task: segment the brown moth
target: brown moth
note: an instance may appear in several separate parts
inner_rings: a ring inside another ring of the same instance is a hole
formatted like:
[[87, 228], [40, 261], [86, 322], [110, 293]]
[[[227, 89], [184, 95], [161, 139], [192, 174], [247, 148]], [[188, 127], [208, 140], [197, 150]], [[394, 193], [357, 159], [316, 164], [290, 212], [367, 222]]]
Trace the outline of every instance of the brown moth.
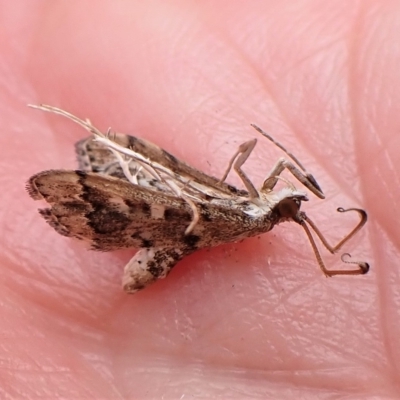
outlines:
[[[237, 241], [267, 232], [280, 222], [293, 221], [302, 226], [310, 242], [320, 268], [326, 276], [366, 274], [370, 266], [364, 262], [353, 262], [342, 260], [347, 264], [356, 264], [356, 268], [344, 270], [328, 270], [325, 266], [313, 237], [311, 229], [330, 253], [334, 253], [356, 234], [367, 221], [367, 215], [364, 210], [353, 208], [348, 209], [338, 208], [338, 212], [356, 211], [361, 218], [357, 226], [335, 246], [330, 245], [312, 221], [300, 209], [302, 201], [308, 201], [307, 194], [295, 188], [292, 184], [279, 176], [286, 169], [317, 197], [323, 199], [324, 195], [314, 177], [306, 171], [297, 159], [261, 129], [252, 124], [256, 130], [283, 150], [292, 161], [280, 158], [258, 190], [241, 168], [256, 145], [256, 139], [243, 143], [232, 157], [225, 173], [221, 179], [210, 176], [190, 166], [159, 147], [143, 139], [123, 134], [102, 133], [91, 124], [55, 107], [41, 105], [32, 107], [64, 116], [76, 122], [93, 135], [78, 142], [76, 146], [80, 170], [51, 170], [41, 172], [31, 177], [27, 184], [28, 193], [35, 200], [45, 200], [51, 207], [38, 210], [48, 223], [60, 234], [86, 241], [93, 250], [108, 251], [125, 248], [140, 248], [124, 268], [123, 289], [129, 293], [137, 292], [160, 278], [165, 278], [173, 267], [184, 257], [199, 249]], [[233, 167], [247, 190], [240, 190], [224, 182]], [[280, 190], [274, 190], [279, 178], [288, 185]]]

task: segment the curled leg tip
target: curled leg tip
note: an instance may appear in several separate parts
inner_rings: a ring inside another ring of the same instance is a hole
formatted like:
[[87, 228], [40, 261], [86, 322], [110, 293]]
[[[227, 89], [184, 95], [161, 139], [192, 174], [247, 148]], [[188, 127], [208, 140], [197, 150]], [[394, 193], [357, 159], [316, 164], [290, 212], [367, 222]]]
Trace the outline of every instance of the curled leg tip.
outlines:
[[360, 215], [361, 219], [362, 226], [367, 221], [368, 217], [368, 216], [365, 210], [357, 208], [351, 208], [345, 209], [342, 207], [338, 207], [337, 210], [337, 212], [344, 213], [350, 211], [355, 211]]
[[358, 264], [360, 268], [361, 274], [367, 274], [369, 272], [370, 266], [369, 264], [365, 262], [362, 262]]
[[368, 273], [370, 267], [368, 263], [367, 262], [359, 261], [348, 261], [343, 258], [346, 257], [351, 258], [351, 255], [348, 253], [343, 253], [341, 257], [342, 262], [348, 264], [354, 264], [358, 266], [359, 268], [358, 270], [350, 271], [348, 272], [353, 272], [353, 274], [356, 274], [363, 275]]

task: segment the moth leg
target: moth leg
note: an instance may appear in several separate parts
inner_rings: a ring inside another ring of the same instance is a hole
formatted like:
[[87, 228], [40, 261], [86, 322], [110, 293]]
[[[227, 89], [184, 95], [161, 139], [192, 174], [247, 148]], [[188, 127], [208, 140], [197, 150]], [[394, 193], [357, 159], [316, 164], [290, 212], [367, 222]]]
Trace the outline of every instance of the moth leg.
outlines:
[[250, 198], [258, 198], [259, 194], [257, 190], [251, 181], [244, 172], [241, 168], [248, 158], [253, 150], [257, 142], [257, 138], [240, 145], [238, 149], [232, 157], [224, 174], [220, 181], [221, 183], [225, 181], [233, 165], [234, 169], [244, 184], [249, 193]]
[[343, 213], [351, 211], [355, 211], [359, 214], [360, 218], [359, 222], [352, 231], [347, 234], [343, 239], [339, 241], [336, 245], [332, 246], [328, 243], [324, 236], [311, 219], [304, 214], [303, 215], [304, 220], [308, 223], [317, 235], [325, 247], [329, 252], [333, 254], [337, 251], [348, 241], [364, 226], [368, 219], [367, 214], [363, 209], [353, 208], [345, 209], [340, 206], [337, 210], [337, 212]]
[[192, 220], [190, 224], [188, 226], [185, 231], [185, 235], [188, 235], [194, 228], [197, 224], [200, 218], [199, 212], [194, 202], [191, 200], [186, 196], [182, 194], [182, 197], [191, 208], [192, 212]]
[[301, 171], [296, 165], [289, 161], [284, 158], [280, 158], [268, 175], [263, 184], [260, 191], [271, 191], [275, 186], [278, 180], [278, 176], [286, 169], [290, 171], [297, 180], [299, 181], [318, 197], [324, 199], [325, 197], [320, 187], [314, 177], [310, 174], [306, 172]]
[[167, 182], [172, 190], [175, 194], [178, 197], [182, 198], [190, 207], [192, 211], [192, 220], [190, 224], [188, 226], [185, 231], [185, 235], [188, 235], [194, 228], [197, 224], [199, 220], [200, 217], [198, 209], [195, 204], [184, 192], [185, 187], [181, 188], [173, 181], [172, 180]]
[[307, 225], [308, 224], [316, 234], [326, 249], [333, 254], [338, 250], [360, 230], [364, 226], [367, 221], [367, 214], [364, 210], [355, 208], [344, 209], [340, 207], [336, 210], [342, 213], [350, 211], [356, 211], [360, 217], [360, 221], [343, 239], [333, 246], [329, 244], [321, 232], [313, 222], [313, 221], [308, 218], [305, 213], [301, 213], [301, 218], [296, 221], [301, 225], [306, 233], [315, 255], [318, 263], [321, 269], [326, 276], [329, 277], [336, 275], [353, 275], [366, 274], [369, 270], [369, 264], [361, 261], [346, 261], [342, 258], [345, 256], [351, 257], [348, 253], [343, 254], [341, 258], [343, 263], [357, 265], [358, 269], [342, 270], [327, 270], [310, 231]]
[[194, 251], [194, 249], [156, 247], [154, 248], [144, 248], [140, 249], [124, 268], [124, 273], [122, 281], [123, 289], [128, 293], [134, 293], [145, 288], [159, 279], [165, 278], [173, 267], [184, 257]]
[[266, 178], [260, 190], [261, 191], [271, 191], [275, 186], [278, 181], [278, 177], [283, 171], [285, 169], [289, 170], [296, 179], [300, 182], [308, 189], [321, 199], [325, 199], [325, 196], [317, 182], [313, 176], [307, 172], [303, 172], [290, 161], [283, 158], [280, 158]]
[[319, 198], [324, 199], [325, 197], [319, 185], [314, 177], [309, 173], [306, 170], [299, 160], [282, 145], [274, 139], [268, 134], [256, 125], [252, 124], [250, 125], [287, 154], [288, 157], [292, 159], [294, 163], [283, 158], [279, 159], [275, 166], [265, 180], [260, 191], [271, 191], [275, 186], [279, 176], [286, 167], [295, 177], [297, 179], [313, 193]]

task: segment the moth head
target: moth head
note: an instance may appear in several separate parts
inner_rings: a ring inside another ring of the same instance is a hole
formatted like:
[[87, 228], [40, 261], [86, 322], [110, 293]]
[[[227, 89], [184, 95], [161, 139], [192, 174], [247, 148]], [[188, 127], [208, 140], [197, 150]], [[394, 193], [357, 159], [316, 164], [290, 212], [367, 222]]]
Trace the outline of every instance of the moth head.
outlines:
[[293, 220], [297, 222], [301, 215], [300, 210], [302, 201], [309, 201], [306, 193], [288, 188], [286, 188], [279, 192], [279, 196], [275, 206], [274, 211], [277, 216], [278, 220], [282, 221], [289, 220]]

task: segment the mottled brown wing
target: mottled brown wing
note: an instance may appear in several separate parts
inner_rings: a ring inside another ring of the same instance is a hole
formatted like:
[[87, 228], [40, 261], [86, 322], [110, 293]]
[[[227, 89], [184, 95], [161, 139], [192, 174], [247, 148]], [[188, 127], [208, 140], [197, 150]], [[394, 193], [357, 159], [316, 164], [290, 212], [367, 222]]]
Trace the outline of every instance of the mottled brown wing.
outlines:
[[[94, 140], [93, 135], [77, 142], [75, 146], [79, 169], [86, 172], [94, 172], [118, 178], [123, 180], [128, 181], [118, 161], [112, 152], [105, 145], [98, 141]], [[165, 193], [171, 193], [171, 189], [163, 182], [156, 179], [136, 162], [131, 160], [129, 167], [131, 175], [136, 177], [138, 185]], [[113, 134], [112, 137], [114, 142], [124, 147], [128, 147], [129, 144], [128, 135], [122, 134]]]
[[40, 213], [55, 230], [62, 235], [88, 241], [93, 249], [108, 251], [123, 248], [153, 247], [162, 244], [172, 246], [184, 236], [184, 232], [192, 218], [190, 208], [183, 200], [141, 187], [119, 179], [98, 174], [79, 171], [50, 170], [39, 173], [31, 177], [27, 185], [27, 189], [31, 197], [36, 200], [43, 199], [50, 204], [52, 208], [40, 209]]
[[79, 171], [49, 170], [32, 176], [28, 182], [27, 189], [31, 197], [36, 200], [44, 199], [51, 207], [39, 211], [49, 224], [60, 234], [89, 242], [93, 249], [107, 251], [124, 248], [155, 247], [182, 247], [194, 249], [231, 241], [243, 232], [243, 214], [237, 210], [228, 210], [223, 207], [201, 203], [197, 204], [200, 220], [191, 234], [185, 235], [185, 231], [192, 220], [192, 211], [186, 202], [182, 199], [136, 185], [119, 179], [98, 174]]
[[[122, 179], [127, 180], [118, 162], [112, 152], [100, 142], [94, 140], [93, 136], [90, 136], [79, 141], [75, 144], [75, 148], [79, 169], [83, 171], [102, 173]], [[128, 143], [126, 139], [126, 135], [114, 134], [112, 140], [126, 148]], [[136, 167], [135, 163], [132, 168], [133, 169], [137, 168]]]
[[[189, 181], [196, 182], [207, 187], [213, 188], [227, 195], [242, 196], [247, 196], [248, 193], [224, 182], [222, 183], [216, 178], [208, 175], [192, 167], [174, 156], [158, 146], [146, 140], [125, 134], [117, 133], [110, 135], [113, 141], [140, 154], [147, 159], [168, 169], [172, 172], [183, 177], [186, 177]], [[75, 146], [80, 169], [89, 172], [97, 172], [120, 178], [126, 180], [125, 176], [119, 164], [110, 150], [101, 143], [94, 140], [92, 136], [78, 141]], [[145, 180], [152, 180], [152, 176], [142, 169], [138, 177], [146, 184]], [[169, 191], [160, 183], [158, 189], [155, 181], [153, 185], [154, 190]], [[132, 170], [133, 174], [137, 166], [133, 161], [131, 166]]]

